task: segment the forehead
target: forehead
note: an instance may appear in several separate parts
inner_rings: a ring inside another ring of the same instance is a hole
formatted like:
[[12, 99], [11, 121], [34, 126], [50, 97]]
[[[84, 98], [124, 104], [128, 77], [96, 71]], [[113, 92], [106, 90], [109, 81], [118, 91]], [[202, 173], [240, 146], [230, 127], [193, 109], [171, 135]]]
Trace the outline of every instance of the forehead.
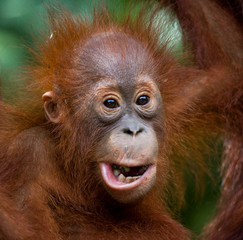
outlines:
[[106, 32], [93, 35], [92, 37], [87, 40], [83, 48], [82, 48], [80, 57], [91, 71], [98, 75], [114, 79], [118, 85], [130, 87], [135, 84], [136, 80], [140, 74], [144, 73], [148, 68], [148, 64], [150, 61], [149, 55], [147, 51], [143, 45], [128, 35], [123, 33]]

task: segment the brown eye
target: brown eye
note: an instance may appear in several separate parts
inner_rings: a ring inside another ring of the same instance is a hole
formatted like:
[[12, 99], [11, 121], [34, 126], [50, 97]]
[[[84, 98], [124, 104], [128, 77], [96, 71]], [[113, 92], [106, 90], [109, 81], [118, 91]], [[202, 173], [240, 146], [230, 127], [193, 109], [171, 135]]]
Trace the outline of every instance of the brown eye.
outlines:
[[104, 101], [104, 105], [105, 107], [113, 109], [114, 108], [118, 108], [119, 107], [119, 103], [114, 99], [106, 99], [108, 100]]
[[141, 105], [142, 106], [148, 104], [150, 100], [150, 97], [146, 96], [147, 95], [143, 95], [139, 97], [136, 102], [136, 105]]

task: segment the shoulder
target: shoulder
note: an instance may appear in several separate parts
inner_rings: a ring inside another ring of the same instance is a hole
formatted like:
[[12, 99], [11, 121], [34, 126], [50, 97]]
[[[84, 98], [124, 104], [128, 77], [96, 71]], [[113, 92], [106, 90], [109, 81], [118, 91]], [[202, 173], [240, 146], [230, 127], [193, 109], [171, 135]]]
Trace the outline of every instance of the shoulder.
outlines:
[[48, 131], [43, 128], [39, 127], [33, 127], [35, 128], [28, 129], [23, 131], [16, 136], [10, 141], [6, 142], [2, 148], [1, 146], [0, 162], [9, 162], [23, 165], [28, 164], [34, 163], [38, 163], [38, 164], [44, 160], [48, 159], [52, 153], [54, 148], [54, 144], [52, 140], [49, 135]]
[[39, 127], [34, 127], [23, 131], [16, 136], [13, 140], [11, 145], [16, 147], [20, 147], [22, 149], [26, 147], [30, 147], [34, 148], [43, 146], [47, 144], [51, 144], [51, 139], [48, 131], [43, 128]]

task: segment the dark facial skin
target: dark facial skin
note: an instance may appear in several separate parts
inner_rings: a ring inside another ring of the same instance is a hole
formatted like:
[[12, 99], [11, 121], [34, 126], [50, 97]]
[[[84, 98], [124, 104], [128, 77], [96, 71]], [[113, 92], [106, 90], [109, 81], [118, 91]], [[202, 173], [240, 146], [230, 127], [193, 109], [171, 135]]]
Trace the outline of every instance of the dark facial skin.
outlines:
[[[97, 145], [96, 150], [95, 158], [100, 170], [100, 176], [105, 187], [109, 194], [117, 201], [123, 203], [131, 203], [143, 197], [152, 187], [156, 179], [156, 169], [158, 158], [158, 143], [155, 131], [153, 128], [153, 121], [162, 114], [162, 104], [160, 92], [154, 80], [150, 71], [151, 60], [143, 46], [136, 41], [125, 34], [115, 33], [102, 33], [91, 37], [81, 49], [79, 59], [80, 63], [80, 68], [95, 76], [101, 76], [97, 79], [93, 80], [92, 87], [89, 91], [93, 99], [89, 99], [91, 114], [103, 125], [110, 128]], [[56, 95], [52, 92], [48, 92], [43, 95], [44, 104], [47, 117], [54, 123], [58, 122], [60, 114], [57, 113], [59, 106], [52, 110], [50, 104], [54, 99]]]

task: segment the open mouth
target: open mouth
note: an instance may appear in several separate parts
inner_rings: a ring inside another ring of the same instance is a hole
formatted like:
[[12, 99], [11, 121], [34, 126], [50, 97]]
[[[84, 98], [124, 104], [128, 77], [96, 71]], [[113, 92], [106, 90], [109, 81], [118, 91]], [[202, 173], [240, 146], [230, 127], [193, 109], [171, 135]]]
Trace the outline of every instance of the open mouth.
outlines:
[[118, 191], [130, 190], [134, 189], [151, 181], [155, 175], [156, 173], [156, 166], [152, 164], [150, 165], [132, 166], [134, 167], [128, 166], [120, 165], [112, 163], [108, 163], [102, 162], [100, 165], [101, 174], [105, 184], [111, 189]]
[[149, 167], [150, 166], [145, 166], [131, 167], [123, 166], [115, 164], [112, 164], [112, 171], [114, 175], [119, 182], [126, 183], [131, 183], [137, 180], [146, 172]]

